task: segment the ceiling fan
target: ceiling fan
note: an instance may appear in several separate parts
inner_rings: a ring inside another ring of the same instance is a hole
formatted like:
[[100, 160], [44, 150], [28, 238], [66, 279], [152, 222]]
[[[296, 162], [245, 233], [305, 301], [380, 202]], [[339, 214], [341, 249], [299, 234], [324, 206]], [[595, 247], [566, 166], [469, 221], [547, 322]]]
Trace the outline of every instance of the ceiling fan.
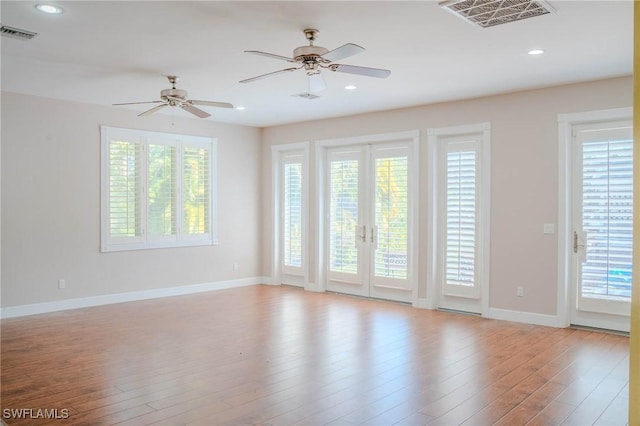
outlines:
[[352, 43], [348, 43], [330, 51], [323, 47], [313, 45], [319, 32], [317, 29], [305, 29], [304, 34], [309, 42], [309, 46], [301, 46], [294, 49], [292, 58], [260, 51], [250, 50], [245, 52], [282, 60], [296, 64], [297, 66], [276, 71], [243, 80], [239, 83], [246, 83], [278, 74], [304, 69], [309, 78], [309, 91], [317, 92], [325, 89], [326, 85], [320, 73], [322, 68], [332, 71], [381, 78], [389, 77], [391, 70], [340, 64], [334, 62], [365, 51], [363, 47]]
[[112, 105], [117, 106], [125, 105], [146, 104], [158, 103], [161, 104], [139, 114], [138, 116], [147, 116], [152, 114], [167, 106], [173, 107], [178, 106], [187, 111], [201, 118], [205, 118], [210, 116], [210, 114], [193, 105], [200, 105], [227, 108], [235, 108], [231, 103], [187, 99], [187, 91], [175, 88], [178, 80], [178, 76], [169, 75], [167, 77], [172, 87], [171, 89], [165, 89], [160, 92], [160, 100], [143, 102], [118, 103]]

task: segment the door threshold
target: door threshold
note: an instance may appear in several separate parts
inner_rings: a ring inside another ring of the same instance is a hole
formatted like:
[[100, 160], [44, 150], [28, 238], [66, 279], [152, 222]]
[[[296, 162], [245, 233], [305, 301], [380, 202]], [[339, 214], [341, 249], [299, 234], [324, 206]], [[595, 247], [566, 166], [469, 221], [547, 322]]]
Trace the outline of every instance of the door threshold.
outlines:
[[602, 328], [586, 326], [580, 325], [572, 324], [568, 327], [572, 329], [599, 332], [618, 335], [625, 336], [629, 337], [631, 333], [623, 331]]
[[378, 298], [366, 296], [357, 295], [353, 294], [343, 293], [335, 291], [326, 290], [325, 292], [328, 293], [337, 295], [350, 297], [360, 299], [373, 301], [386, 302], [394, 303], [406, 306], [412, 306], [412, 302], [406, 302], [388, 299]]
[[481, 315], [482, 314], [473, 312], [444, 308], [437, 308], [436, 310], [438, 311], [450, 313], [465, 315], [472, 316], [476, 316], [481, 317]]

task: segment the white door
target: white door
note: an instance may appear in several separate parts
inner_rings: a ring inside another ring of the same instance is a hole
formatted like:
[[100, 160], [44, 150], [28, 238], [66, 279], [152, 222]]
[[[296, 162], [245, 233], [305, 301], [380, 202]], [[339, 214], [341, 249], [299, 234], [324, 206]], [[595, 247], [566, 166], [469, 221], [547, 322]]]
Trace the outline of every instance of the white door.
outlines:
[[631, 121], [622, 121], [575, 126], [573, 130], [573, 200], [572, 261], [571, 324], [611, 329], [629, 331], [629, 320], [632, 279], [632, 189], [633, 171], [632, 152], [633, 146]]
[[411, 239], [409, 175], [409, 163], [410, 145], [406, 143], [394, 143], [332, 148], [327, 151], [326, 217], [327, 221], [327, 290], [362, 296], [409, 302], [413, 299], [410, 272], [410, 249]]

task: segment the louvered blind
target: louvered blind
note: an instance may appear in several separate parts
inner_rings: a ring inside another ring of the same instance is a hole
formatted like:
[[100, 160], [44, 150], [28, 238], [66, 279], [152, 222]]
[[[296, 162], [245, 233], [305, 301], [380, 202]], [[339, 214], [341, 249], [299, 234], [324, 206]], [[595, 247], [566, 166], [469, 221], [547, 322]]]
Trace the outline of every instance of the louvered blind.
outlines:
[[619, 299], [629, 299], [631, 295], [632, 271], [632, 248], [633, 230], [632, 226], [633, 182], [633, 141], [629, 139], [585, 142], [582, 145], [583, 174], [582, 179], [582, 201], [583, 229], [586, 234], [586, 259], [582, 266], [582, 295], [589, 297]]
[[390, 158], [376, 158], [375, 163], [375, 222], [376, 230], [375, 275], [379, 277], [400, 278], [407, 278], [408, 228], [408, 206], [407, 202], [408, 190], [408, 160], [406, 156]]
[[283, 220], [283, 237], [284, 255], [283, 264], [289, 266], [298, 267], [302, 267], [302, 166], [302, 162], [286, 162], [283, 168], [284, 191]]
[[211, 165], [209, 149], [190, 146], [185, 146], [183, 156], [183, 185], [182, 190], [184, 214], [183, 215], [183, 233], [189, 235], [209, 233], [210, 220], [209, 217], [210, 213], [209, 209], [211, 193], [210, 192], [210, 172]]
[[356, 229], [358, 222], [358, 195], [359, 161], [355, 160], [334, 160], [330, 162], [329, 184], [330, 198], [329, 229], [329, 271], [348, 273], [357, 273], [357, 267], [358, 257], [356, 245]]
[[446, 154], [446, 199], [445, 274], [446, 284], [452, 285], [475, 286], [476, 225], [476, 151], [453, 151]]
[[176, 226], [176, 146], [148, 144], [148, 210], [147, 215], [148, 231], [151, 236], [164, 236], [175, 235], [177, 231]]
[[109, 236], [115, 238], [140, 236], [142, 231], [140, 214], [141, 178], [141, 143], [115, 140], [109, 142], [108, 149], [109, 172], [108, 187], [108, 204]]

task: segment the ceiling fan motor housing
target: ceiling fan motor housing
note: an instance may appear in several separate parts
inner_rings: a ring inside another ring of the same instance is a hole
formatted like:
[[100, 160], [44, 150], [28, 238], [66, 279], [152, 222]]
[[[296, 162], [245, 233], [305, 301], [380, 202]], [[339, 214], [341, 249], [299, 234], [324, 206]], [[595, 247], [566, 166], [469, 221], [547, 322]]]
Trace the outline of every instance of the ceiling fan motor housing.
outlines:
[[328, 53], [328, 49], [320, 46], [301, 46], [294, 49], [293, 54], [293, 58], [298, 62], [306, 63], [307, 62], [317, 62], [320, 57], [325, 54]]
[[165, 89], [161, 91], [161, 98], [165, 99], [168, 98], [179, 98], [183, 100], [185, 100], [187, 96], [187, 92], [184, 90], [171, 88], [173, 89]]

